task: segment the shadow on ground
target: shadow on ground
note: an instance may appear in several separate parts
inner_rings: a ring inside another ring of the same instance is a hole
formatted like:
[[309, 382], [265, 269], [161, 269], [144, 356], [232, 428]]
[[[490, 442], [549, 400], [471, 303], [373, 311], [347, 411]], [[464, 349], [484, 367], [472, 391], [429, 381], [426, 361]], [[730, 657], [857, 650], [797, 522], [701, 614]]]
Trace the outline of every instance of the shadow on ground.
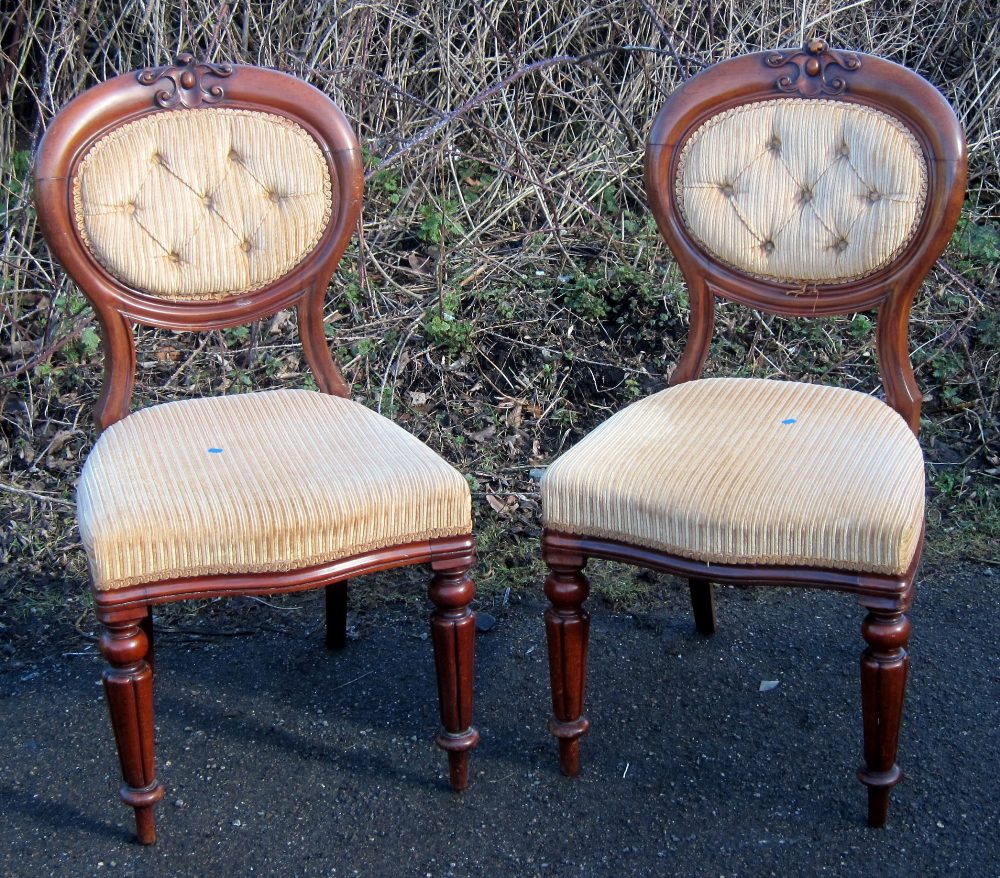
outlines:
[[[251, 636], [201, 638], [167, 632], [158, 637], [156, 696], [159, 776], [168, 793], [158, 810], [159, 844], [149, 849], [133, 844], [131, 814], [117, 801], [118, 771], [92, 641], [65, 642], [56, 654], [0, 670], [0, 736], [6, 751], [0, 769], [0, 873], [11, 876], [100, 875], [464, 876], [779, 875], [995, 875], [1000, 861], [1000, 809], [995, 781], [1000, 751], [1000, 633], [993, 619], [1000, 571], [984, 566], [924, 572], [914, 610], [913, 661], [900, 760], [908, 777], [895, 793], [888, 830], [865, 829], [864, 790], [854, 777], [861, 749], [858, 663], [862, 610], [843, 595], [721, 588], [719, 633], [709, 641], [695, 635], [682, 584], [664, 577], [665, 600], [649, 612], [615, 615], [595, 604], [588, 699], [593, 732], [584, 741], [584, 771], [575, 781], [560, 777], [546, 723], [549, 710], [541, 601], [527, 600], [502, 610], [495, 630], [478, 637], [477, 718], [483, 742], [474, 755], [472, 787], [460, 796], [447, 790], [445, 758], [431, 742], [438, 721], [431, 651], [424, 618], [396, 611], [365, 618], [362, 637], [339, 654], [323, 651], [318, 595], [303, 596], [296, 622]], [[771, 691], [758, 692], [762, 680], [780, 681]]]

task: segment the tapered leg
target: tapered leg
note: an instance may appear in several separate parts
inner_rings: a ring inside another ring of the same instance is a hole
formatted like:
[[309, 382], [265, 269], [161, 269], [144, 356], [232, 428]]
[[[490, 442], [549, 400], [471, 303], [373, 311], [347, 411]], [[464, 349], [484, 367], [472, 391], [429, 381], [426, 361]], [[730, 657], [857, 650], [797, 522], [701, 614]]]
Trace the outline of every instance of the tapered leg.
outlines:
[[582, 606], [589, 593], [589, 583], [582, 571], [586, 561], [582, 556], [545, 557], [550, 570], [545, 585], [545, 592], [551, 604], [545, 615], [554, 717], [549, 722], [550, 731], [559, 741], [561, 771], [568, 776], [578, 775], [580, 768], [580, 738], [589, 729], [589, 721], [583, 714], [589, 628], [589, 614]]
[[868, 825], [881, 828], [886, 822], [890, 791], [902, 778], [902, 773], [896, 763], [897, 750], [909, 661], [906, 650], [911, 627], [909, 620], [901, 612], [889, 613], [871, 610], [863, 622], [862, 633], [868, 645], [861, 658], [861, 672], [865, 766], [858, 771], [859, 778], [868, 788]]
[[347, 588], [346, 583], [335, 583], [325, 587], [326, 633], [325, 645], [328, 650], [338, 650], [346, 647], [347, 637], [346, 631], [347, 623]]
[[693, 612], [697, 631], [702, 635], [711, 636], [716, 632], [716, 610], [713, 586], [711, 582], [703, 579], [690, 578], [689, 585]]
[[464, 558], [459, 564], [444, 562], [431, 564], [434, 572], [429, 589], [429, 596], [435, 607], [430, 623], [434, 650], [441, 717], [444, 731], [436, 736], [436, 742], [448, 755], [451, 787], [455, 790], [465, 789], [468, 784], [468, 752], [479, 742], [479, 733], [472, 725], [473, 701], [475, 617], [469, 606], [475, 594], [475, 586], [468, 574], [471, 561]]
[[124, 781], [120, 791], [122, 800], [134, 808], [138, 840], [144, 844], [152, 844], [156, 840], [153, 807], [163, 796], [164, 790], [155, 779], [152, 683], [153, 673], [146, 659], [150, 643], [143, 629], [146, 611], [141, 609], [142, 615], [130, 620], [104, 621], [105, 630], [100, 641], [100, 651], [110, 665], [102, 675]]

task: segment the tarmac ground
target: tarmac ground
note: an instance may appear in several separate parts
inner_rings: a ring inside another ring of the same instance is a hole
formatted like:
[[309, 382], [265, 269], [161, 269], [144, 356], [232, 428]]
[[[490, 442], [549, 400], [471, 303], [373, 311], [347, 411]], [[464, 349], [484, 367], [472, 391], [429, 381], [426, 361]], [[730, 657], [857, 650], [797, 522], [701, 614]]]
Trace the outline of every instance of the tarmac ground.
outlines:
[[993, 876], [1000, 874], [1000, 665], [994, 589], [1000, 589], [1000, 567], [976, 565], [924, 569], [912, 611], [911, 674], [898, 760], [907, 778], [895, 789], [886, 830], [865, 827], [865, 790], [855, 778], [861, 751], [859, 659], [861, 608], [846, 595], [785, 589], [718, 589], [719, 632], [710, 640], [695, 634], [684, 583], [663, 576], [665, 599], [648, 611], [616, 614], [593, 600], [588, 707], [592, 727], [583, 744], [583, 771], [575, 780], [562, 777], [546, 725], [550, 710], [541, 595], [491, 610], [498, 624], [477, 638], [476, 719], [483, 741], [473, 753], [472, 784], [462, 795], [449, 791], [445, 756], [432, 744], [438, 721], [433, 663], [425, 613], [391, 609], [354, 620], [361, 635], [340, 652], [324, 651], [321, 594], [296, 595], [292, 610], [253, 604], [254, 625], [235, 626], [223, 610], [198, 617], [203, 630], [158, 633], [156, 681], [157, 767], [167, 795], [157, 809], [158, 843], [145, 849], [134, 842], [132, 814], [118, 799], [119, 771], [99, 680], [102, 664], [93, 641], [73, 631], [26, 658], [18, 653], [0, 666], [0, 874], [7, 876], [472, 876], [766, 876], [770, 875]]

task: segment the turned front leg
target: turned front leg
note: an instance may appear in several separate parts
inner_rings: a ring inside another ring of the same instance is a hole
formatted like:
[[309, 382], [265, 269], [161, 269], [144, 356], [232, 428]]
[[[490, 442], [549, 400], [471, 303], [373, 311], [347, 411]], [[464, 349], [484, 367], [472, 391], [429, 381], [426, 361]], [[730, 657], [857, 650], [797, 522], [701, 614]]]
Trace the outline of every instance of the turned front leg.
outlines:
[[156, 781], [154, 767], [153, 699], [152, 692], [153, 671], [147, 660], [149, 641], [143, 629], [148, 618], [145, 610], [135, 620], [107, 622], [98, 647], [110, 666], [104, 671], [103, 681], [124, 781], [120, 791], [122, 801], [134, 808], [138, 840], [143, 844], [153, 844], [156, 838], [153, 807], [164, 795], [163, 787]]
[[152, 606], [148, 606], [145, 615], [138, 623], [147, 639], [147, 644], [145, 660], [155, 674], [155, 640], [153, 610]]
[[451, 787], [455, 790], [465, 789], [468, 784], [468, 752], [479, 742], [479, 732], [472, 726], [473, 706], [475, 618], [469, 606], [475, 595], [475, 586], [468, 574], [470, 564], [466, 562], [463, 566], [450, 569], [435, 569], [428, 594], [435, 607], [430, 623], [435, 659], [441, 718], [444, 729], [436, 738], [436, 742], [448, 755]]
[[909, 661], [906, 650], [911, 628], [910, 622], [905, 615], [871, 611], [863, 622], [862, 633], [868, 645], [861, 658], [861, 671], [865, 766], [858, 771], [859, 778], [868, 788], [868, 825], [881, 828], [886, 822], [890, 791], [902, 779], [902, 773], [896, 763], [897, 750]]
[[553, 709], [554, 715], [549, 724], [550, 731], [559, 741], [561, 771], [568, 776], [578, 775], [580, 768], [580, 737], [589, 729], [589, 721], [583, 714], [589, 628], [589, 614], [582, 606], [589, 593], [589, 583], [582, 571], [586, 560], [577, 556], [572, 559], [546, 560], [551, 571], [545, 582], [545, 592], [551, 604], [545, 615]]

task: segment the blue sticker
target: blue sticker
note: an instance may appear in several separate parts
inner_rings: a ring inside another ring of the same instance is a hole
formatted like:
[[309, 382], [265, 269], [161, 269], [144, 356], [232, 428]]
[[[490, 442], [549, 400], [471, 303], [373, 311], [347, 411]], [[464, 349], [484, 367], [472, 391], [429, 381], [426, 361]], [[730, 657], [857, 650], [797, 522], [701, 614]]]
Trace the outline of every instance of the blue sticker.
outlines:
[[780, 422], [783, 423], [781, 424], [787, 425], [796, 423], [796, 418], [788, 418]]
[[224, 449], [216, 447], [211, 447], [207, 449], [208, 453], [213, 454], [221, 454]]

